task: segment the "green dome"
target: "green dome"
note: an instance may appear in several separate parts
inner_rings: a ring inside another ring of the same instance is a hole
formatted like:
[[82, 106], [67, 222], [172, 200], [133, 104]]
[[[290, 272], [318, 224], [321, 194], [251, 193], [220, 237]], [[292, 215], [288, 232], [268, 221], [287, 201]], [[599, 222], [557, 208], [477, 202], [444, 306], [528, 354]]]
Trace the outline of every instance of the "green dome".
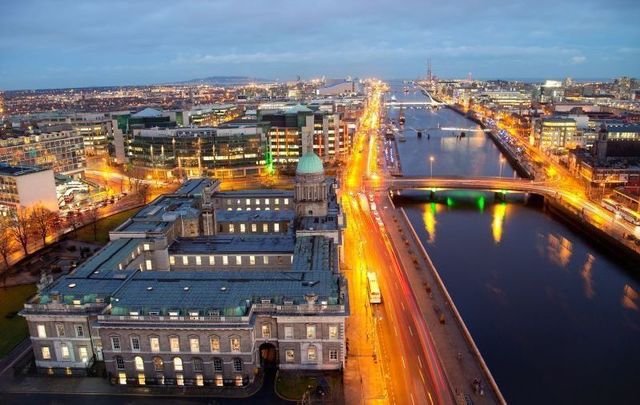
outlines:
[[296, 174], [321, 174], [324, 172], [323, 168], [323, 164], [321, 160], [318, 155], [313, 152], [306, 152], [299, 160], [296, 170]]

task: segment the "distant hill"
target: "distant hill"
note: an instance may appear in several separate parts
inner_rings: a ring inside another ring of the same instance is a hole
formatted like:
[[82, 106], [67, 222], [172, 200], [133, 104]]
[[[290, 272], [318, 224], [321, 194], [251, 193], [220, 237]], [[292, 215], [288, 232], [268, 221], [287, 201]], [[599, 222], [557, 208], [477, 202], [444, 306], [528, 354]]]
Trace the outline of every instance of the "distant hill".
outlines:
[[178, 82], [180, 84], [204, 84], [227, 85], [242, 85], [250, 83], [269, 83], [274, 82], [274, 80], [255, 78], [244, 76], [210, 76], [212, 77], [201, 78]]

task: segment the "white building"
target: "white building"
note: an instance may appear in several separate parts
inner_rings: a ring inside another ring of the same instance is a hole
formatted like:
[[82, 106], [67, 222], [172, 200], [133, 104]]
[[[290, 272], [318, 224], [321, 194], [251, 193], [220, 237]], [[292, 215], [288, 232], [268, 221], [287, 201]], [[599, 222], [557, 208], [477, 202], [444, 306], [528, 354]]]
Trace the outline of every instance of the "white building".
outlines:
[[58, 206], [54, 175], [52, 169], [42, 169], [31, 167], [0, 165], [0, 215], [5, 215], [20, 208], [29, 208], [38, 205], [40, 205], [52, 211], [58, 211]]

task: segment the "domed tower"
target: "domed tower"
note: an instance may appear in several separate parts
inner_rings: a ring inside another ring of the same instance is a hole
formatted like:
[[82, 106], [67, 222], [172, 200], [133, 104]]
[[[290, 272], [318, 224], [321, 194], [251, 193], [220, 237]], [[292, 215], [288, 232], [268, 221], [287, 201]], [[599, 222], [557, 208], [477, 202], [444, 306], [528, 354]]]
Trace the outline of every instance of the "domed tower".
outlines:
[[313, 151], [309, 150], [300, 157], [296, 170], [296, 174], [294, 194], [294, 200], [296, 215], [300, 217], [305, 216], [326, 216], [328, 209], [327, 205], [328, 193], [327, 185], [325, 179], [322, 160]]

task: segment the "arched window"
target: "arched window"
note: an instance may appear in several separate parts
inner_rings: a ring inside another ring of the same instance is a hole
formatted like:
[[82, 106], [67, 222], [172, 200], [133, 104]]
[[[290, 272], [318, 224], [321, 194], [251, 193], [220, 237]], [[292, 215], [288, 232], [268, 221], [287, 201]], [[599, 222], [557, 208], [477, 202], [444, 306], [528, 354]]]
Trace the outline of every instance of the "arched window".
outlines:
[[243, 368], [242, 360], [239, 358], [234, 358], [233, 361], [234, 372], [242, 372]]
[[218, 358], [214, 358], [213, 360], [213, 364], [214, 372], [223, 372], [223, 364], [222, 359]]
[[193, 358], [193, 366], [194, 372], [198, 373], [203, 371], [203, 363], [202, 359], [198, 358]]
[[139, 356], [136, 356], [134, 359], [135, 367], [137, 371], [144, 371], [144, 363], [143, 359]]
[[162, 358], [158, 357], [154, 357], [153, 362], [155, 371], [164, 371], [164, 362]]
[[174, 357], [173, 362], [175, 371], [183, 371], [183, 363], [180, 357]]

